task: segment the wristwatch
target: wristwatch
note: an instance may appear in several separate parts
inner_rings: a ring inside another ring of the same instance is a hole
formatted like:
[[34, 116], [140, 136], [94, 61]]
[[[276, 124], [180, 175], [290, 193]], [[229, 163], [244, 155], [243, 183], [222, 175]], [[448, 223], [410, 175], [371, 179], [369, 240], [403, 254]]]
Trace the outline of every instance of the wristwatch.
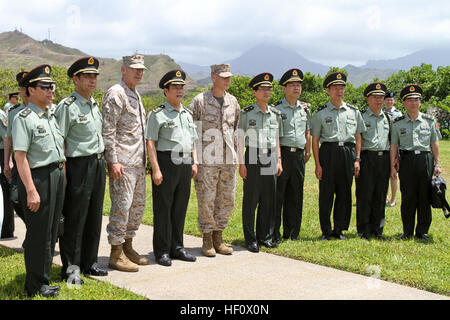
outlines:
[[311, 157], [311, 153], [307, 152], [306, 151], [305, 156], [309, 157], [310, 155]]
[[356, 161], [360, 162], [361, 160], [361, 158], [360, 157], [356, 157], [355, 161]]

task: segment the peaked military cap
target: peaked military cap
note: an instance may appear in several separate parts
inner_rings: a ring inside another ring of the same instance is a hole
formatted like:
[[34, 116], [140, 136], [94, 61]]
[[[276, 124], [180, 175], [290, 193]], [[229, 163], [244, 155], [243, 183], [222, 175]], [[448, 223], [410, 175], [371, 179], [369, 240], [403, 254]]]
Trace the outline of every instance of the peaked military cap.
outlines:
[[9, 98], [10, 99], [15, 96], [18, 96], [19, 94], [19, 92], [12, 92], [14, 93], [10, 93], [8, 94]]
[[162, 89], [171, 84], [181, 85], [185, 85], [186, 83], [185, 84], [186, 75], [184, 71], [180, 69], [173, 69], [166, 73], [161, 79], [159, 83], [159, 87]]
[[50, 77], [52, 69], [50, 65], [46, 64], [43, 64], [33, 69], [28, 73], [26, 75], [22, 80], [22, 85], [25, 87], [29, 87], [32, 83], [36, 82], [55, 83]]
[[387, 98], [393, 98], [395, 96], [395, 92], [391, 91], [387, 92], [386, 92], [385, 96], [385, 100]]
[[403, 88], [400, 93], [400, 97], [402, 101], [403, 101], [408, 98], [421, 98], [422, 96], [423, 91], [421, 87], [418, 85], [413, 85], [408, 85]]
[[386, 85], [385, 85], [382, 83], [378, 82], [374, 82], [374, 83], [369, 84], [364, 91], [364, 95], [365, 97], [369, 97], [371, 95], [380, 95], [384, 97], [387, 89]]
[[68, 76], [71, 78], [76, 75], [82, 73], [100, 74], [98, 70], [99, 66], [99, 60], [94, 57], [90, 56], [91, 57], [84, 57], [74, 62], [69, 68], [67, 72]]
[[326, 76], [326, 77], [323, 83], [323, 87], [326, 88], [333, 84], [339, 84], [346, 85], [347, 77], [344, 73], [340, 72], [333, 72]]
[[283, 86], [290, 82], [302, 82], [303, 80], [303, 72], [299, 69], [290, 69], [284, 73], [279, 82], [280, 85]]
[[257, 90], [258, 85], [259, 86], [268, 87], [272, 87], [273, 77], [273, 75], [269, 73], [265, 72], [257, 75], [250, 81], [249, 86], [250, 87], [254, 90]]
[[28, 72], [26, 71], [23, 71], [19, 72], [16, 76], [16, 80], [18, 83], [19, 87], [22, 87], [22, 82], [25, 77], [26, 76]]

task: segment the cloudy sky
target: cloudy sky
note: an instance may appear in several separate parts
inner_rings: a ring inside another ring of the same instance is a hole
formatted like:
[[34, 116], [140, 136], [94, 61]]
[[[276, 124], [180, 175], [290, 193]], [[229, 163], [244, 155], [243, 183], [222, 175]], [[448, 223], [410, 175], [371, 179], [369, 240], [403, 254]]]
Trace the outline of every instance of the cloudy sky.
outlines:
[[123, 1], [109, 0], [54, 0], [50, 2], [19, 0], [14, 1], [0, 0], [0, 32], [11, 31], [17, 28], [37, 40], [44, 40], [50, 32], [50, 40], [101, 57], [119, 58], [137, 51], [146, 54], [168, 54], [177, 61], [206, 65], [228, 61], [259, 44], [272, 44], [293, 49], [310, 60], [328, 65], [343, 66], [349, 63], [360, 66], [370, 59], [388, 59], [400, 57], [427, 47], [450, 46], [450, 0], [408, 0], [404, 1], [384, 0], [375, 1], [357, 0], [340, 1], [326, 0], [230, 0], [224, 1], [208, 0], [133, 0]]

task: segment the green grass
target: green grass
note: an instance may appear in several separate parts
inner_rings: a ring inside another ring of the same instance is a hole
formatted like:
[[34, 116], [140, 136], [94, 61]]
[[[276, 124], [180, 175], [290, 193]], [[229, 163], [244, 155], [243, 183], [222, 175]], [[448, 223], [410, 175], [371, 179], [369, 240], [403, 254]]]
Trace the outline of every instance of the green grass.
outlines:
[[[351, 223], [348, 231], [343, 233], [350, 239], [346, 241], [320, 241], [321, 233], [318, 212], [318, 182], [314, 174], [314, 163], [312, 158], [306, 165], [304, 208], [300, 237], [300, 241], [283, 241], [277, 249], [261, 249], [266, 252], [369, 276], [373, 276], [373, 268], [380, 270], [379, 278], [389, 281], [445, 295], [450, 295], [450, 273], [449, 226], [450, 220], [445, 219], [441, 209], [433, 209], [433, 219], [429, 234], [430, 242], [414, 240], [401, 241], [397, 239], [402, 232], [402, 225], [400, 213], [401, 194], [399, 189], [396, 197], [397, 205], [391, 208], [386, 208], [386, 224], [383, 232], [389, 241], [372, 240], [368, 241], [358, 238], [356, 228], [356, 216], [355, 197], [353, 196], [353, 207]], [[241, 212], [242, 208], [242, 180], [239, 176], [237, 186], [235, 206], [227, 228], [223, 234], [225, 242], [240, 246], [245, 246], [242, 228]], [[201, 236], [197, 226], [197, 202], [195, 189], [192, 183], [191, 195], [186, 218], [185, 233], [196, 236]], [[450, 187], [450, 141], [440, 141], [441, 162], [444, 178]], [[143, 219], [143, 224], [152, 225], [153, 220], [152, 211], [151, 178], [147, 176], [147, 195], [146, 212]], [[109, 194], [105, 198], [104, 214], [109, 214]], [[353, 195], [355, 186], [353, 183]]]
[[[59, 296], [49, 299], [54, 300], [146, 300], [146, 298], [115, 286], [107, 282], [102, 282], [82, 276], [84, 283], [80, 290], [80, 286], [68, 286], [65, 281], [60, 280], [61, 267], [52, 264], [50, 279], [51, 279], [51, 285], [58, 285], [61, 287]], [[49, 300], [40, 296], [27, 297], [24, 287], [26, 273], [23, 254], [8, 248], [0, 247], [0, 268], [1, 272], [0, 283], [0, 300]]]

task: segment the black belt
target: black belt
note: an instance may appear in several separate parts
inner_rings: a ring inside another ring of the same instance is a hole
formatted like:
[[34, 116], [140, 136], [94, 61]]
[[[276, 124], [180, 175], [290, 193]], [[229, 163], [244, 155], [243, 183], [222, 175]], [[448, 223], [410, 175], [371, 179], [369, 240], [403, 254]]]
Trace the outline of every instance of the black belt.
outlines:
[[342, 147], [344, 146], [355, 147], [355, 143], [347, 142], [322, 142], [322, 145], [328, 144], [329, 145], [337, 146]]
[[99, 159], [97, 160], [103, 159], [104, 155], [103, 153], [99, 153], [97, 154], [93, 154], [88, 156], [72, 157], [67, 157], [68, 160], [79, 159]]
[[56, 168], [63, 169], [64, 167], [64, 163], [66, 162], [56, 162], [49, 164], [45, 166], [34, 168], [29, 169], [32, 171], [33, 171], [46, 168], [51, 169]]
[[361, 154], [375, 155], [380, 156], [387, 154], [389, 154], [389, 150], [381, 151], [376, 151], [365, 150], [361, 151]]
[[401, 150], [399, 151], [401, 156], [404, 155], [417, 155], [430, 153], [430, 151], [426, 151], [412, 150], [411, 151], [407, 150]]
[[190, 158], [192, 157], [192, 153], [175, 152], [173, 151], [157, 151], [157, 153], [170, 156], [175, 155], [181, 158], [187, 159], [185, 158]]
[[247, 147], [247, 151], [250, 152], [250, 150], [256, 150], [257, 154], [265, 154], [269, 155], [273, 153], [276, 153], [276, 149], [274, 148], [257, 148]]
[[280, 146], [280, 149], [283, 150], [290, 152], [303, 152], [304, 150], [303, 148], [299, 148], [284, 146]]

